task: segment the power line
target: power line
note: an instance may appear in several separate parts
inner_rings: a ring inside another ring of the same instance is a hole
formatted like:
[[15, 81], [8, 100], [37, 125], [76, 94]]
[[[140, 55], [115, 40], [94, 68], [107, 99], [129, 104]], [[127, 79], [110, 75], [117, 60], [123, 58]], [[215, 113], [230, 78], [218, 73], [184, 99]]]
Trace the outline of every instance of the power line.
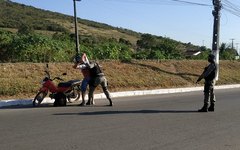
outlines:
[[238, 17], [240, 17], [240, 6], [235, 4], [234, 4], [228, 0], [223, 0], [222, 3], [222, 8], [226, 11]]
[[[182, 0], [122, 0], [117, 2], [127, 3], [146, 4], [152, 4], [167, 5], [191, 5], [206, 6], [213, 6], [209, 4], [206, 4], [194, 2]], [[104, 0], [107, 1], [115, 1], [113, 0]]]
[[183, 3], [194, 5], [207, 6], [213, 6], [211, 5], [205, 4], [193, 2], [181, 0], [170, 0], [173, 1]]
[[[118, 1], [118, 2], [125, 3], [145, 4], [160, 5], [191, 5], [200, 6], [213, 7], [213, 5], [211, 4], [195, 2], [187, 0], [120, 0], [122, 1]], [[238, 17], [240, 17], [240, 6], [233, 3], [228, 0], [222, 0], [222, 9]], [[107, 1], [114, 1], [116, 2], [115, 0], [104, 0]]]

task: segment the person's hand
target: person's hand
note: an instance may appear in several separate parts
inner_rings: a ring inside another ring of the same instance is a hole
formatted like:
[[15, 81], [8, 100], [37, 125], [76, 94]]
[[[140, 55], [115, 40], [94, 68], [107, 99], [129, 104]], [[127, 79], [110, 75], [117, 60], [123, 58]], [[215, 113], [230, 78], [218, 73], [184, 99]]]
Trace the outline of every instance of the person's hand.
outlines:
[[197, 83], [201, 81], [200, 77], [196, 82]]

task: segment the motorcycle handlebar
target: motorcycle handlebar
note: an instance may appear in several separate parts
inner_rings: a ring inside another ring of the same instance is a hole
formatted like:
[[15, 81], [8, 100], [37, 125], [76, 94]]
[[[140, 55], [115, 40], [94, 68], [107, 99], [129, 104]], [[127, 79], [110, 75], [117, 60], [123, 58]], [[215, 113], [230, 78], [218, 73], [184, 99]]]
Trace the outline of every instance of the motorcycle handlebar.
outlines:
[[[48, 69], [49, 69], [48, 63], [47, 62], [46, 67], [45, 71], [44, 71], [49, 79], [50, 79], [50, 74]], [[51, 80], [53, 80], [58, 79], [56, 80], [65, 81], [59, 77], [56, 77]], [[62, 75], [67, 75], [67, 73], [63, 73]]]
[[45, 72], [50, 79], [50, 75], [48, 71], [45, 71]]
[[58, 79], [56, 80], [65, 81], [59, 77], [56, 77], [52, 80]]

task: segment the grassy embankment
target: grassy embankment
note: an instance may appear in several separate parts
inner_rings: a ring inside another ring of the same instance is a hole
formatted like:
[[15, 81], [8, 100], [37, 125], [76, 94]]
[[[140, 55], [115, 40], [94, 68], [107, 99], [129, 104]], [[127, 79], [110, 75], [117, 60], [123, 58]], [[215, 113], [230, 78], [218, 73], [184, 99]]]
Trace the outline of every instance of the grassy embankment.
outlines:
[[[185, 60], [179, 61], [171, 60], [156, 62], [158, 61], [134, 61], [130, 63], [123, 63], [116, 61], [101, 61], [100, 64], [101, 64], [109, 82], [109, 88], [111, 92], [119, 91], [136, 90], [159, 89], [163, 88], [184, 87], [188, 87], [195, 86], [195, 82], [198, 77], [208, 63], [206, 61], [194, 60]], [[0, 69], [0, 99], [22, 98], [26, 98], [33, 97], [37, 92], [40, 86], [40, 82], [44, 76], [45, 64], [35, 63], [2, 63]], [[220, 61], [220, 77], [217, 83], [218, 85], [223, 84], [240, 84], [240, 61]], [[64, 78], [65, 80], [76, 79], [82, 79], [82, 75], [79, 71], [72, 68], [72, 63], [50, 63], [49, 66], [52, 77], [59, 75], [64, 72], [68, 73]], [[98, 88], [97, 92], [100, 92], [100, 88]], [[204, 82], [202, 80], [201, 84]]]

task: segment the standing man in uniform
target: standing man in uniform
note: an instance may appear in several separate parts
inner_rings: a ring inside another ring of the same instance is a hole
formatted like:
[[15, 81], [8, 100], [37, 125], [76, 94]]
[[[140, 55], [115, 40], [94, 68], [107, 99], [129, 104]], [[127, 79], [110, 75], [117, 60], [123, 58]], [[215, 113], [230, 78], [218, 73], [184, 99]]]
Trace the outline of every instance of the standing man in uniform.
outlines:
[[[216, 101], [214, 91], [215, 80], [217, 72], [217, 66], [215, 62], [215, 56], [212, 54], [211, 53], [208, 57], [209, 66], [208, 64], [207, 68], [206, 66], [203, 72], [199, 77], [196, 83], [200, 82], [203, 78], [205, 79], [204, 88], [204, 104], [202, 108], [197, 111], [199, 112], [203, 112], [214, 111], [215, 103]], [[209, 104], [210, 102], [210, 106], [209, 108]]]
[[93, 96], [95, 89], [98, 85], [101, 85], [103, 91], [109, 101], [109, 105], [107, 106], [113, 106], [113, 103], [111, 99], [110, 93], [108, 89], [108, 82], [98, 63], [91, 63], [89, 64], [91, 79], [89, 83], [89, 99], [87, 103], [87, 105], [93, 105]]

